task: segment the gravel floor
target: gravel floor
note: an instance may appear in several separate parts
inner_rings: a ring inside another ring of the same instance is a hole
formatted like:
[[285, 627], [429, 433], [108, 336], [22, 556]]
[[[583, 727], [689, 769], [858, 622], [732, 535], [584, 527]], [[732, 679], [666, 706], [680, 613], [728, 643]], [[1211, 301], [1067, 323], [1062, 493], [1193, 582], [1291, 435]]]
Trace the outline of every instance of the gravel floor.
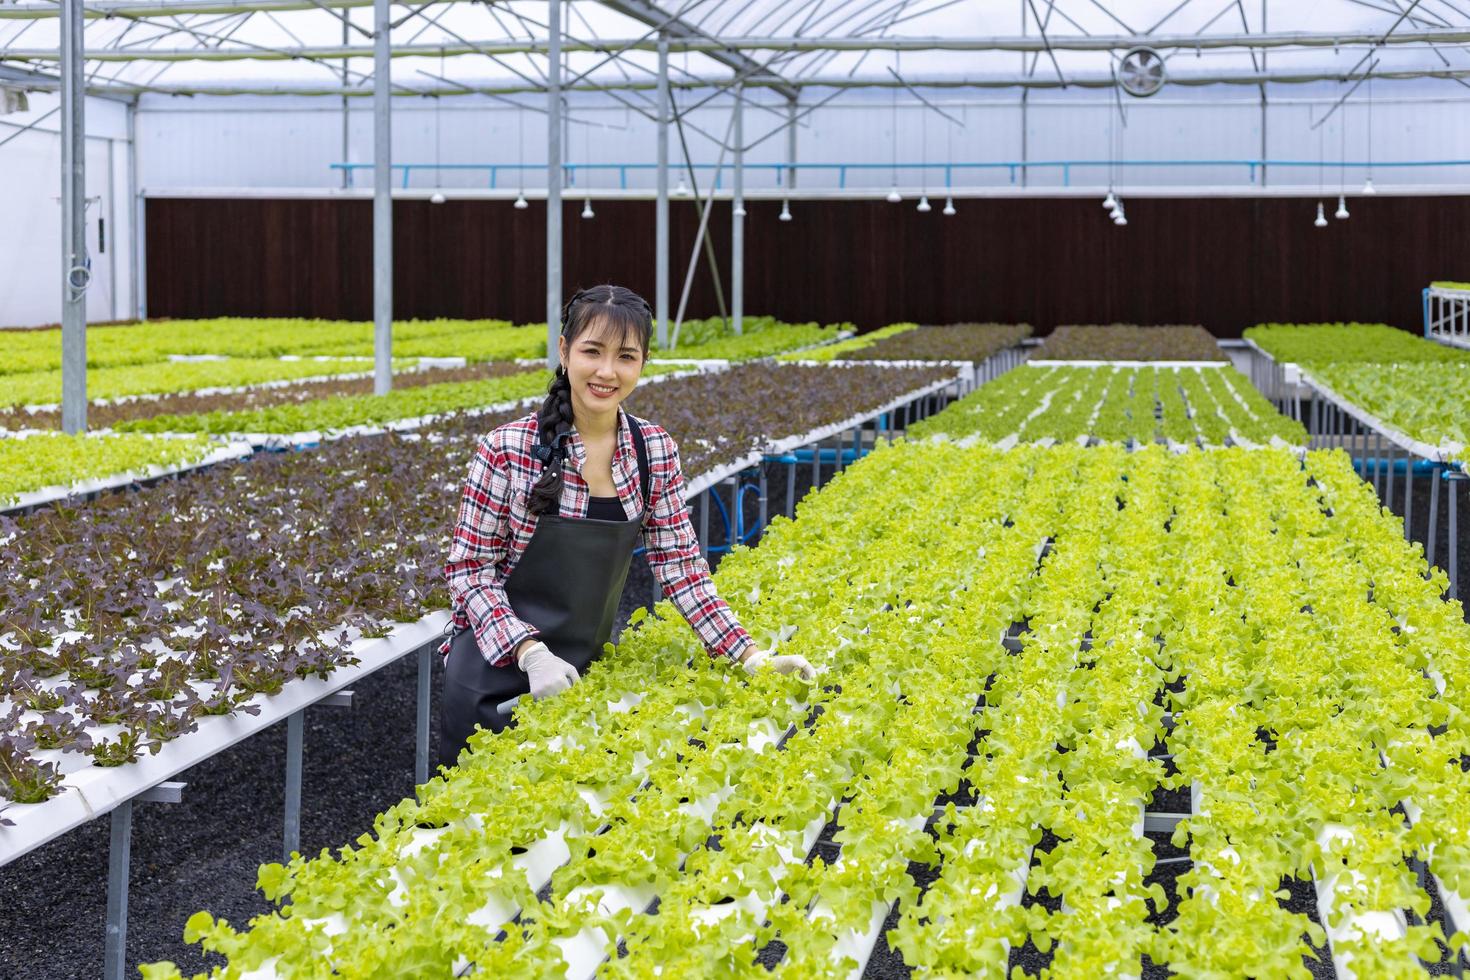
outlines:
[[[180, 805], [139, 804], [134, 807], [127, 954], [130, 971], [139, 963], [171, 958], [188, 973], [211, 966], [195, 947], [182, 943], [183, 923], [202, 907], [239, 925], [270, 907], [253, 887], [258, 864], [280, 859], [285, 729], [277, 725], [176, 777], [188, 783]], [[301, 838], [304, 853], [340, 846], [370, 827], [373, 816], [412, 791], [416, 669], [411, 658], [385, 668], [356, 686], [352, 708], [311, 708], [306, 717]], [[75, 978], [101, 975], [104, 938], [109, 821], [99, 819], [0, 869], [0, 978]], [[619, 626], [653, 595], [653, 579], [645, 561], [635, 558], [620, 607]], [[881, 938], [865, 975], [882, 979], [909, 975], [901, 959]], [[1287, 907], [1317, 918], [1311, 883], [1287, 880]], [[768, 472], [771, 513], [784, 510], [787, 469], [772, 463]], [[1428, 481], [1418, 478], [1414, 504], [1416, 537], [1424, 537], [1428, 510]], [[1012, 952], [1011, 963], [1033, 972], [1050, 960], [1029, 944]], [[1173, 898], [1174, 880], [1188, 865], [1162, 865], [1153, 876]], [[811, 486], [810, 465], [796, 469], [793, 494], [798, 501]], [[1470, 512], [1459, 527], [1461, 555], [1470, 556]], [[1438, 559], [1444, 565], [1447, 523], [1442, 492]], [[916, 864], [909, 871], [922, 888], [934, 879], [935, 870]], [[1308, 964], [1316, 978], [1334, 976], [1326, 957]], [[1151, 835], [1161, 857], [1175, 854], [1165, 835]], [[1153, 810], [1179, 810], [1181, 799], [1173, 796], [1150, 805]], [[710, 520], [712, 544], [724, 541], [721, 521]], [[1166, 970], [1146, 962], [1144, 977], [1167, 976]], [[1026, 900], [1055, 906], [1054, 898], [1042, 894]], [[745, 502], [752, 521], [758, 504], [750, 497]], [[821, 847], [834, 851], [828, 826]], [[438, 669], [435, 665], [434, 708], [437, 717]], [[1443, 916], [1436, 897], [1431, 919]], [[1394, 509], [1402, 513], [1401, 484]], [[438, 732], [431, 732], [432, 759]], [[1442, 963], [1433, 973], [1450, 972]]]

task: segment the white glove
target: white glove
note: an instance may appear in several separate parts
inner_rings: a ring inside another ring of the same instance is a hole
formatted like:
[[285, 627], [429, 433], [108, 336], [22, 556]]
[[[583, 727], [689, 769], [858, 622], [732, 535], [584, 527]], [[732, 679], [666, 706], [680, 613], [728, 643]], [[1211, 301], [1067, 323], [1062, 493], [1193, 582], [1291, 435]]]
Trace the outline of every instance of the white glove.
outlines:
[[798, 673], [804, 681], [810, 682], [816, 679], [816, 671], [806, 659], [799, 655], [775, 655], [769, 650], [756, 650], [747, 656], [740, 666], [751, 676], [761, 669], [772, 669], [782, 674]]
[[547, 698], [566, 690], [580, 679], [576, 668], [550, 651], [544, 643], [536, 640], [517, 655], [517, 664], [528, 676], [531, 696], [535, 699]]

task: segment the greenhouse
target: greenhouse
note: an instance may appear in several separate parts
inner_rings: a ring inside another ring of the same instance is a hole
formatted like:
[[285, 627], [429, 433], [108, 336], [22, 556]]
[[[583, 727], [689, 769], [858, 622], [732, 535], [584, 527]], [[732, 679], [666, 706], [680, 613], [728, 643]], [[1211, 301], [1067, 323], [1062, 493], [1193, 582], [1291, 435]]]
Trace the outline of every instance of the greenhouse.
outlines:
[[0, 0], [0, 978], [296, 978], [1394, 978], [1463, 975], [1470, 963], [1470, 354], [1470, 10], [1458, 0], [750, 0]]

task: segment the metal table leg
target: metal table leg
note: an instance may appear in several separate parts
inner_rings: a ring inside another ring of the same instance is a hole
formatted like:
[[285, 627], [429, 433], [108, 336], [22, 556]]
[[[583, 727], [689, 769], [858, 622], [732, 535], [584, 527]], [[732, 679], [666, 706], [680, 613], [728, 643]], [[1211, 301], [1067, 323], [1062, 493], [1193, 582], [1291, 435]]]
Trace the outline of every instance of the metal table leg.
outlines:
[[797, 464], [794, 460], [790, 463], [785, 465], [787, 475], [786, 506], [785, 512], [786, 516], [794, 518], [795, 515], [794, 510], [795, 505], [794, 494], [794, 477]]
[[1458, 600], [1458, 568], [1457, 485], [1458, 481], [1453, 478], [1448, 481], [1449, 508], [1448, 531], [1448, 556], [1449, 564], [1448, 573], [1450, 585], [1450, 597]]
[[111, 818], [104, 966], [104, 980], [123, 980], [125, 973], [127, 915], [130, 857], [132, 800], [126, 800], [112, 811]]
[[300, 841], [300, 818], [304, 729], [304, 708], [288, 716], [285, 768], [285, 805], [283, 843], [283, 862], [289, 862], [293, 852], [299, 851]]
[[[1387, 507], [1392, 511], [1394, 504], [1394, 493], [1393, 466], [1396, 462], [1396, 447], [1390, 441], [1386, 449], [1388, 457], [1386, 469], [1383, 480], [1386, 498], [1385, 502]], [[1380, 456], [1380, 465], [1384, 464], [1383, 456]]]
[[1406, 540], [1412, 540], [1413, 483], [1413, 476], [1415, 461], [1411, 456], [1406, 461], [1406, 467], [1403, 494], [1405, 515], [1404, 520], [1404, 527]]
[[698, 534], [701, 554], [707, 561], [708, 557], [709, 537], [708, 529], [710, 502], [709, 497], [710, 489], [700, 496], [700, 520]]
[[1436, 466], [1430, 476], [1431, 490], [1429, 512], [1428, 532], [1426, 542], [1426, 560], [1431, 567], [1435, 565], [1440, 487], [1443, 472]]
[[763, 463], [760, 468], [759, 483], [759, 527], [763, 530], [768, 522], [768, 499], [767, 495], [768, 487], [767, 475]]
[[431, 658], [434, 653], [434, 644], [429, 644], [419, 650], [417, 703], [416, 710], [416, 742], [415, 783], [420, 784], [427, 782], [429, 775], [429, 738], [431, 675]]

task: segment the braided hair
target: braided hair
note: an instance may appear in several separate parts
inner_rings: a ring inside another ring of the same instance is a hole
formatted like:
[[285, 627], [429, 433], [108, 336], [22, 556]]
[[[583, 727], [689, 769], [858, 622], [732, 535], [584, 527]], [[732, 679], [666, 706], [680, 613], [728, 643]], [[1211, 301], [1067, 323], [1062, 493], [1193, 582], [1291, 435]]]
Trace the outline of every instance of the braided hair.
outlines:
[[[569, 349], [583, 333], [595, 325], [626, 338], [633, 337], [646, 359], [652, 328], [652, 309], [644, 299], [627, 288], [613, 285], [600, 285], [575, 292], [562, 309], [560, 334]], [[537, 517], [560, 499], [563, 486], [563, 468], [566, 456], [565, 441], [573, 432], [574, 420], [570, 381], [564, 364], [558, 366], [538, 413], [538, 445], [535, 454], [545, 465], [529, 496], [528, 511]]]

